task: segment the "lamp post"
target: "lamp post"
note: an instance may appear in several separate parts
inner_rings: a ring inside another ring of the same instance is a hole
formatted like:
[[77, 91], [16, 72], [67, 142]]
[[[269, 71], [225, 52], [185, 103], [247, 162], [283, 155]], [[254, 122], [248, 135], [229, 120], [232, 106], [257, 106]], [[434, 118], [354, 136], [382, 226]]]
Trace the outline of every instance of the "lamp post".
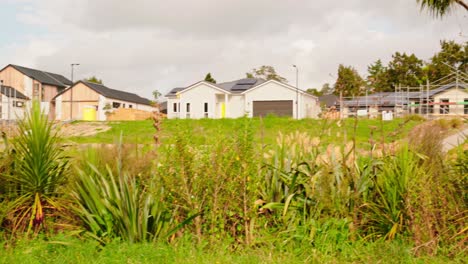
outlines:
[[[73, 91], [74, 90], [70, 89], [70, 120], [74, 119], [73, 118]], [[74, 66], [78, 66], [81, 64], [76, 63], [72, 63], [71, 66], [71, 79], [72, 85], [73, 87], [74, 70]]]
[[299, 92], [298, 81], [298, 73], [299, 71], [297, 66], [296, 65], [292, 65], [296, 70], [296, 119], [299, 119], [299, 109], [298, 98], [299, 96], [298, 97]]

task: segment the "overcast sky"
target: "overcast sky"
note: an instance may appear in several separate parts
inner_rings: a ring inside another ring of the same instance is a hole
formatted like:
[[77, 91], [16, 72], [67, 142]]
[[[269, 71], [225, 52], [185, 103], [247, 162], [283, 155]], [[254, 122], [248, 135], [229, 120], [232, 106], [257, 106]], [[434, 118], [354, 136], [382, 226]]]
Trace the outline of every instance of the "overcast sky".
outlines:
[[445, 39], [468, 42], [468, 13], [460, 9], [442, 20], [433, 18], [425, 12], [421, 12], [415, 0], [349, 0], [345, 1], [311, 0], [131, 0], [0, 0], [0, 14], [3, 24], [0, 34], [0, 67], [10, 63], [58, 73], [70, 77], [70, 63], [80, 63], [75, 72], [75, 80], [95, 75], [111, 88], [129, 91], [151, 98], [152, 91], [156, 89], [164, 93], [175, 87], [186, 86], [201, 80], [209, 71], [218, 82], [229, 81], [244, 77], [246, 72], [261, 65], [273, 65], [291, 84], [295, 84], [295, 69], [290, 65], [295, 64], [300, 68], [299, 85], [301, 89], [319, 87], [326, 82], [333, 83], [338, 64], [353, 65], [362, 74], [366, 73], [367, 66], [379, 58], [387, 62], [395, 51], [414, 53], [425, 61], [439, 49], [439, 40]]

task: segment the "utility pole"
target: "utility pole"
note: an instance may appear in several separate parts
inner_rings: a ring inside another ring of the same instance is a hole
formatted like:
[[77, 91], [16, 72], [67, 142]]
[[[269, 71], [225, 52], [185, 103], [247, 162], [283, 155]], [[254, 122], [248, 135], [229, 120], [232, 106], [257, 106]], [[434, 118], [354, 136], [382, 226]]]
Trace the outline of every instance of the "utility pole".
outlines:
[[[70, 89], [70, 120], [73, 120], [73, 89]], [[78, 66], [81, 64], [76, 63], [72, 63], [71, 66], [71, 79], [72, 85], [73, 87], [74, 70], [74, 66]]]
[[292, 66], [296, 69], [296, 119], [299, 119], [299, 106], [298, 101], [299, 95], [298, 97], [299, 92], [298, 81], [298, 73], [299, 71], [297, 66], [295, 65]]

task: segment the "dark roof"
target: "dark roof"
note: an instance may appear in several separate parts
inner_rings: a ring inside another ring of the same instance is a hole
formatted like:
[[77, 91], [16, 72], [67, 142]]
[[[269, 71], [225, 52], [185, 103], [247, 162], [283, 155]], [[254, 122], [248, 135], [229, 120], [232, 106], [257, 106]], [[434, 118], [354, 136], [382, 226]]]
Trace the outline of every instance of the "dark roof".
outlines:
[[[431, 97], [435, 95], [436, 94], [443, 92], [449, 89], [457, 87], [457, 83], [450, 83], [428, 91], [416, 92], [410, 92], [408, 93], [409, 97], [413, 99], [426, 98], [427, 96]], [[462, 83], [458, 83], [458, 87], [462, 89], [468, 89], [468, 84], [466, 83], [460, 82]]]
[[12, 87], [8, 86], [6, 86], [2, 85], [0, 89], [0, 93], [10, 98], [16, 98], [25, 100], [29, 100], [29, 98], [22, 93]]
[[175, 96], [177, 92], [184, 90], [186, 87], [176, 87], [178, 88], [174, 88], [167, 94], [165, 95], [167, 96]]
[[[216, 83], [210, 83], [210, 84], [229, 92], [234, 93], [241, 93], [256, 86], [265, 82], [265, 80], [257, 78], [244, 78], [242, 79], [236, 80], [228, 82], [219, 83], [215, 84]], [[166, 97], [169, 97], [174, 96], [179, 92], [191, 86], [193, 86], [193, 84], [187, 87], [181, 87], [173, 88], [170, 92], [166, 94]]]
[[213, 84], [216, 86], [232, 93], [241, 93], [252, 88], [265, 82], [265, 80], [264, 79], [256, 78], [245, 78], [241, 79], [217, 84]]
[[319, 101], [322, 103], [325, 103], [326, 107], [331, 107], [339, 104], [339, 98], [335, 95], [331, 94], [327, 94], [319, 97]]
[[8, 66], [11, 66], [22, 73], [42, 83], [56, 86], [60, 87], [64, 87], [72, 85], [72, 82], [68, 79], [61, 75], [57, 74], [29, 68], [11, 64]]
[[151, 105], [151, 101], [145, 98], [139, 96], [133, 93], [126, 92], [109, 88], [101, 84], [94, 83], [85, 81], [79, 81], [76, 83], [71, 87], [67, 89], [66, 89], [55, 96], [54, 99], [58, 96], [62, 94], [73, 87], [78, 83], [82, 83], [95, 91], [100, 94], [107, 98], [115, 99], [125, 101], [141, 104], [147, 105]]

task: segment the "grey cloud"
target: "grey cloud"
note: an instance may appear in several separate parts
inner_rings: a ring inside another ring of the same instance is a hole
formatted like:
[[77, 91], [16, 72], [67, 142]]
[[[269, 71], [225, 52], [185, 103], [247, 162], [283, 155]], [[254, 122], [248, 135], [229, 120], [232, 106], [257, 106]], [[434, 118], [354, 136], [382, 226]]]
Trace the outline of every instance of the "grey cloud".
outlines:
[[[296, 64], [300, 66], [300, 88], [319, 87], [325, 82], [334, 82], [328, 73], [335, 73], [339, 63], [355, 66], [361, 73], [365, 73], [367, 66], [378, 58], [388, 60], [394, 51], [413, 52], [426, 60], [438, 47], [440, 38], [463, 40], [459, 35], [467, 21], [466, 17], [456, 14], [442, 21], [420, 13], [414, 0], [352, 0], [339, 2], [326, 0], [309, 1], [237, 0], [219, 1], [209, 0], [187, 1], [112, 1], [104, 0], [84, 1], [40, 0], [36, 9], [23, 14], [26, 23], [42, 23], [55, 35], [60, 36], [61, 41], [49, 40], [51, 52], [43, 53], [38, 47], [35, 57], [31, 50], [32, 59], [38, 67], [50, 69], [68, 75], [70, 62], [78, 62], [82, 64], [77, 70], [77, 77], [82, 78], [96, 75], [112, 87], [137, 92], [148, 97], [155, 88], [164, 92], [175, 86], [188, 85], [201, 79], [208, 71], [219, 81], [227, 81], [241, 77], [252, 68], [262, 65], [272, 65], [291, 82], [295, 83], [295, 75], [291, 65]], [[38, 40], [31, 40], [31, 47]]]

